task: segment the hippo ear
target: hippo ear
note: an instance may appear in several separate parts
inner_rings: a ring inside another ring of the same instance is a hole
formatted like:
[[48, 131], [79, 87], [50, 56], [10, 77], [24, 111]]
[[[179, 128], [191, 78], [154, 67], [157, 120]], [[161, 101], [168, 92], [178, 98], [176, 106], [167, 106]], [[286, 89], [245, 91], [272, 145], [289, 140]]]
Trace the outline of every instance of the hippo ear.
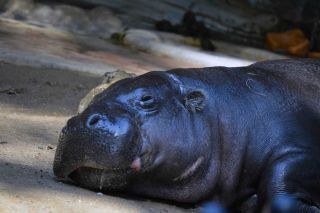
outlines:
[[205, 105], [206, 96], [205, 95], [201, 90], [189, 90], [186, 95], [184, 101], [185, 99], [185, 105], [189, 110], [193, 112], [202, 111]]

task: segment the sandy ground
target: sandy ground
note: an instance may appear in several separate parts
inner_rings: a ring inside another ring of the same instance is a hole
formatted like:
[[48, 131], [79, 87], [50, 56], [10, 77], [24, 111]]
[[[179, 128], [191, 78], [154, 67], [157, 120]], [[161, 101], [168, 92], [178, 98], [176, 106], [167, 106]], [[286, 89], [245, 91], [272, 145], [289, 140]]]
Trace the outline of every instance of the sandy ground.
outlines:
[[50, 69], [33, 68], [5, 63], [0, 63], [0, 212], [189, 212], [190, 210], [178, 208], [167, 204], [154, 202], [147, 200], [135, 200], [138, 198], [122, 198], [113, 196], [103, 195], [74, 186], [61, 183], [55, 180], [52, 170], [52, 162], [60, 130], [68, 118], [75, 113], [80, 99], [92, 88], [101, 82], [101, 77], [83, 73]]

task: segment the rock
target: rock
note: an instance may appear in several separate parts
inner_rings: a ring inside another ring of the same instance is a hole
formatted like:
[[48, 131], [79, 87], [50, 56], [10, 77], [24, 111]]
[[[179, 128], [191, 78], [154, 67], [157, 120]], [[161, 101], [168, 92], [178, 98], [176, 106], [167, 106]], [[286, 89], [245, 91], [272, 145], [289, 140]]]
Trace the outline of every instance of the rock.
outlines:
[[108, 9], [104, 7], [97, 7], [89, 11], [88, 15], [91, 22], [94, 26], [94, 30], [92, 30], [100, 35], [98, 36], [104, 37], [104, 38], [108, 37], [113, 33], [121, 31], [123, 31], [123, 28], [121, 20], [114, 15], [111, 10]]
[[[54, 13], [53, 9], [49, 6], [41, 4], [37, 4], [32, 10], [27, 18], [28, 21], [31, 22], [39, 24], [48, 24], [52, 25], [52, 21], [56, 19], [56, 15]], [[42, 21], [39, 21], [40, 20]]]
[[8, 2], [10, 0], [0, 0], [0, 7], [4, 7]]
[[113, 72], [109, 72], [105, 73], [105, 77], [101, 84], [94, 88], [81, 100], [79, 105], [78, 108], [78, 113], [80, 113], [84, 111], [88, 106], [92, 100], [96, 95], [100, 93], [106, 89], [111, 85], [117, 81], [121, 80], [121, 79], [133, 77], [136, 75], [132, 73], [128, 73], [122, 70], [117, 70]]
[[10, 0], [5, 2], [5, 5], [2, 1], [3, 7], [3, 11], [5, 11], [2, 15], [3, 17], [16, 19], [20, 20], [24, 20], [28, 18], [26, 17], [30, 14], [34, 7], [34, 1], [32, 0]]
[[151, 45], [148, 45], [151, 43], [158, 42], [162, 41], [161, 40], [158, 35], [148, 30], [136, 29], [132, 29], [127, 31], [123, 41], [125, 45], [127, 45], [139, 50], [144, 51], [148, 51]]
[[54, 26], [68, 31], [84, 34], [90, 33], [93, 29], [95, 27], [93, 27], [89, 18], [86, 12], [82, 9], [74, 6], [66, 5], [57, 5], [54, 7], [56, 15], [57, 14], [61, 14], [59, 18], [55, 21]]
[[[298, 0], [293, 4], [291, 0], [244, 0], [240, 1], [234, 0], [201, 0], [197, 1], [187, 0], [160, 0], [156, 1], [140, 0], [132, 1], [122, 0], [114, 1], [92, 0], [60, 0], [60, 2], [71, 5], [86, 14], [74, 19], [70, 17], [62, 21], [63, 26], [74, 23], [77, 32], [100, 36], [105, 38], [115, 32], [123, 30], [124, 26], [128, 28], [154, 29], [154, 23], [161, 20], [167, 20], [173, 24], [177, 24], [186, 12], [191, 10], [195, 14], [197, 19], [205, 26], [213, 32], [213, 39], [220, 39], [255, 46], [263, 47], [265, 33], [272, 31], [279, 31], [289, 23], [294, 24], [306, 24], [314, 22], [320, 16], [320, 1], [312, 0]], [[34, 4], [32, 0], [9, 0], [11, 10], [15, 10], [14, 14], [9, 12], [10, 16], [20, 20], [23, 19], [28, 19], [28, 14], [32, 14], [32, 8]], [[158, 28], [167, 31], [171, 31], [171, 24], [163, 21], [159, 23]], [[117, 11], [117, 16], [111, 15], [109, 9], [113, 11]], [[52, 13], [48, 11], [51, 17], [59, 16], [59, 14]], [[57, 5], [56, 1], [51, 1], [50, 5]], [[49, 2], [45, 0], [39, 0], [35, 2]], [[82, 24], [88, 22], [88, 18], [91, 24]], [[87, 10], [90, 8], [97, 8], [92, 10]], [[43, 23], [40, 19], [38, 23]], [[44, 20], [48, 20], [47, 16]], [[309, 31], [309, 27], [305, 26]], [[182, 28], [181, 31], [186, 30]]]
[[109, 9], [102, 7], [97, 7], [90, 10], [86, 10], [76, 6], [54, 3], [47, 4], [41, 3], [35, 3], [31, 0], [9, 0], [2, 8], [5, 12], [1, 15], [4, 17], [18, 20], [47, 27], [54, 27], [62, 30], [80, 34], [93, 35], [99, 37], [108, 37], [115, 32], [122, 31], [123, 29], [121, 20], [114, 15]]
[[[144, 29], [154, 29], [154, 24], [158, 21], [163, 20], [167, 20], [172, 24], [178, 24], [186, 12], [191, 10], [195, 14], [197, 19], [214, 32], [215, 39], [222, 39], [245, 44], [262, 47], [264, 42], [264, 37], [265, 33], [271, 30], [277, 30], [282, 22], [274, 15], [267, 12], [261, 12], [250, 5], [247, 0], [243, 1], [227, 0], [201, 0], [197, 1], [187, 0], [160, 0], [156, 1], [142, 0], [131, 1], [123, 0], [113, 1], [91, 0], [61, 0], [64, 2], [76, 5], [99, 6], [104, 6], [109, 8], [113, 11], [117, 11], [117, 15], [126, 27]], [[160, 28], [170, 31], [171, 26], [166, 22], [160, 22]]]
[[253, 7], [258, 9], [262, 11], [269, 12], [275, 14], [279, 17], [288, 21], [295, 23], [306, 23], [314, 21], [319, 18], [320, 12], [320, 1], [312, 0], [297, 0], [293, 2], [292, 0], [280, 0], [282, 1], [276, 0], [248, 0]]

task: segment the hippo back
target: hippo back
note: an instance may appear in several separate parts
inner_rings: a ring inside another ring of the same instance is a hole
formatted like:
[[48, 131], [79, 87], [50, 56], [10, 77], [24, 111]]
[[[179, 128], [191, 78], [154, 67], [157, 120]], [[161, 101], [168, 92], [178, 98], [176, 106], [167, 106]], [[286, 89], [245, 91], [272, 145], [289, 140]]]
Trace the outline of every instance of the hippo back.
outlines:
[[269, 72], [279, 77], [283, 80], [284, 85], [292, 90], [297, 97], [310, 108], [320, 114], [320, 60], [314, 59], [309, 59], [293, 60], [287, 59], [289, 60], [283, 60], [269, 61], [256, 63], [248, 67]]

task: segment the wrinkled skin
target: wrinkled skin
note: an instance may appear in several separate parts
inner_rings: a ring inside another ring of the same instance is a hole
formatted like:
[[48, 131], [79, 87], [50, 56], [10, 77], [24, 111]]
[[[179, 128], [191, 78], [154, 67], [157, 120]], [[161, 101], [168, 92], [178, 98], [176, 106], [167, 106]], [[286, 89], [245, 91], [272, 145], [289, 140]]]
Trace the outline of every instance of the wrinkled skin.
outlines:
[[[109, 191], [123, 191], [127, 193], [187, 203], [215, 202], [232, 212], [319, 212], [320, 198], [320, 60], [281, 60], [277, 61], [262, 62], [246, 67], [233, 68], [219, 67], [196, 69], [178, 69], [165, 72], [151, 72], [138, 77], [125, 79], [117, 82], [95, 97], [86, 110], [69, 120], [66, 126], [62, 131], [54, 162], [54, 173], [58, 178], [66, 181], [71, 180], [81, 186], [96, 190]], [[205, 213], [214, 207], [202, 208]], [[281, 207], [282, 203], [286, 204], [286, 208]]]

